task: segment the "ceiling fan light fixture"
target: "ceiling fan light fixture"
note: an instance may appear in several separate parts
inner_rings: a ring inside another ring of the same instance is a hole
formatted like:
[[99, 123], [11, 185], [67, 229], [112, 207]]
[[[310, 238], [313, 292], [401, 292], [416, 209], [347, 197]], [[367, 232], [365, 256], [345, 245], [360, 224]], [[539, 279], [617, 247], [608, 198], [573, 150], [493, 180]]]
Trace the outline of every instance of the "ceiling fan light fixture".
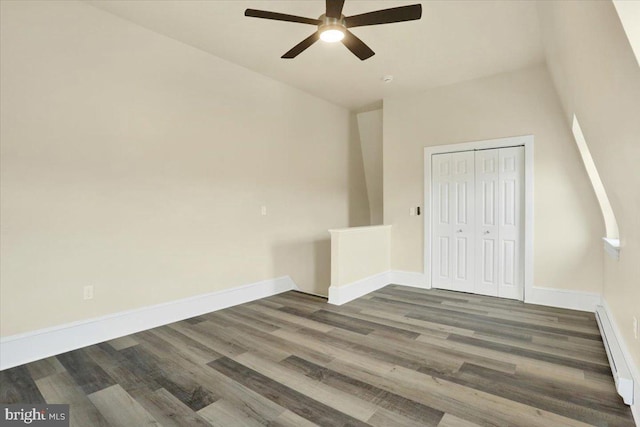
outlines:
[[344, 29], [338, 25], [333, 26], [326, 26], [320, 34], [320, 39], [325, 42], [332, 43], [340, 41], [344, 38], [345, 34]]
[[385, 24], [417, 20], [421, 18], [422, 12], [422, 4], [408, 5], [373, 11], [356, 15], [344, 16], [342, 12], [345, 0], [326, 0], [325, 12], [316, 19], [263, 10], [245, 9], [245, 16], [257, 18], [306, 24], [316, 25], [319, 29], [281, 56], [282, 59], [293, 59], [319, 40], [331, 43], [341, 41], [345, 47], [361, 60], [365, 60], [376, 54], [373, 50], [351, 32], [347, 28]]

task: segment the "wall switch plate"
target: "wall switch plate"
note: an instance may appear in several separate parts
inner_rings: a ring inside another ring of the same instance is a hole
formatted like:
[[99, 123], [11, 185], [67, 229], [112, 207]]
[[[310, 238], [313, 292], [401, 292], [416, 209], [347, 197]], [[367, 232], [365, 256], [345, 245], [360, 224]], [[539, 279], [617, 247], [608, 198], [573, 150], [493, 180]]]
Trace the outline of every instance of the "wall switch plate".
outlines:
[[262, 216], [266, 216], [267, 214], [267, 207], [265, 206], [261, 206], [261, 214]]
[[413, 207], [409, 209], [409, 215], [411, 216], [415, 216], [415, 207], [414, 209]]
[[88, 285], [83, 288], [83, 298], [84, 300], [88, 300], [93, 299], [94, 294], [94, 290], [93, 285]]
[[633, 325], [634, 337], [637, 341], [639, 338], [639, 334], [640, 334], [638, 321], [637, 317], [634, 316], [633, 319]]

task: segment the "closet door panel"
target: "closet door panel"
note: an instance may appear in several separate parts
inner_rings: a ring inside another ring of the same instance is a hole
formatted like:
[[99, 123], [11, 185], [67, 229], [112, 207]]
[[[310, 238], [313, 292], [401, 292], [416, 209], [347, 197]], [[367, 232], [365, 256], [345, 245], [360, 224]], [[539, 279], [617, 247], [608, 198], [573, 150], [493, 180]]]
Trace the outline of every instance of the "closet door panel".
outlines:
[[475, 152], [475, 170], [476, 190], [475, 199], [477, 218], [475, 255], [476, 277], [474, 292], [480, 294], [494, 296], [498, 296], [498, 283], [499, 269], [498, 259], [499, 251], [498, 244], [499, 228], [498, 217], [499, 195], [499, 151], [495, 150], [483, 150]]
[[466, 292], [473, 292], [475, 279], [474, 274], [475, 270], [474, 259], [475, 246], [474, 242], [475, 228], [475, 177], [474, 152], [470, 151], [452, 154], [452, 187], [453, 192], [451, 196], [453, 212], [452, 218], [453, 234], [453, 248], [451, 260], [453, 269], [452, 284], [453, 289]]
[[506, 298], [523, 299], [524, 277], [524, 248], [523, 244], [524, 216], [523, 204], [524, 196], [524, 147], [519, 147], [499, 149], [499, 187], [500, 191], [499, 200], [498, 218], [500, 231], [499, 244], [499, 261], [498, 296]]
[[451, 154], [442, 154], [432, 156], [432, 228], [433, 226], [432, 249], [433, 258], [432, 265], [432, 285], [438, 288], [451, 289], [452, 279], [451, 280], [452, 268], [450, 258], [452, 245], [451, 240], [452, 230], [450, 197], [452, 181], [451, 164]]

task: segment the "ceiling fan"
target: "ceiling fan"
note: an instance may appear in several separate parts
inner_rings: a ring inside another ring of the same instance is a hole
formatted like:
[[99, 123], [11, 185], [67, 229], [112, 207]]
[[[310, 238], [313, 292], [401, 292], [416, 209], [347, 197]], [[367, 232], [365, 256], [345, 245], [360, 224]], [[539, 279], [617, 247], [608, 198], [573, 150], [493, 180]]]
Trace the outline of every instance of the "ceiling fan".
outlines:
[[316, 19], [297, 16], [262, 10], [246, 9], [245, 16], [259, 18], [298, 23], [317, 25], [318, 30], [288, 51], [281, 57], [289, 59], [294, 58], [308, 48], [319, 39], [328, 42], [335, 42], [340, 41], [355, 55], [361, 60], [365, 60], [376, 54], [369, 47], [351, 32], [348, 28], [416, 20], [420, 19], [422, 14], [422, 6], [417, 4], [380, 10], [347, 17], [341, 14], [345, 0], [326, 0], [326, 12]]

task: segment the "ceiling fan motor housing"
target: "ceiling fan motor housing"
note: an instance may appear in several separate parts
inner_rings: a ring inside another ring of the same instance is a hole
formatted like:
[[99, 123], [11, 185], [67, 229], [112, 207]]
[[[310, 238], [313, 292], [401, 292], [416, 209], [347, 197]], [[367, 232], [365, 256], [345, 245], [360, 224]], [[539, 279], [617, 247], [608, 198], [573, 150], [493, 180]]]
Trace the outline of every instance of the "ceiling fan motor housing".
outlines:
[[334, 42], [342, 40], [347, 30], [344, 15], [339, 18], [328, 17], [324, 14], [318, 18], [321, 22], [318, 26], [318, 33], [321, 39], [327, 42]]
[[346, 29], [345, 16], [343, 15], [339, 18], [328, 17], [323, 13], [318, 19], [322, 22], [318, 26], [319, 31], [323, 32], [323, 31], [331, 29], [335, 29], [340, 30], [344, 32]]

